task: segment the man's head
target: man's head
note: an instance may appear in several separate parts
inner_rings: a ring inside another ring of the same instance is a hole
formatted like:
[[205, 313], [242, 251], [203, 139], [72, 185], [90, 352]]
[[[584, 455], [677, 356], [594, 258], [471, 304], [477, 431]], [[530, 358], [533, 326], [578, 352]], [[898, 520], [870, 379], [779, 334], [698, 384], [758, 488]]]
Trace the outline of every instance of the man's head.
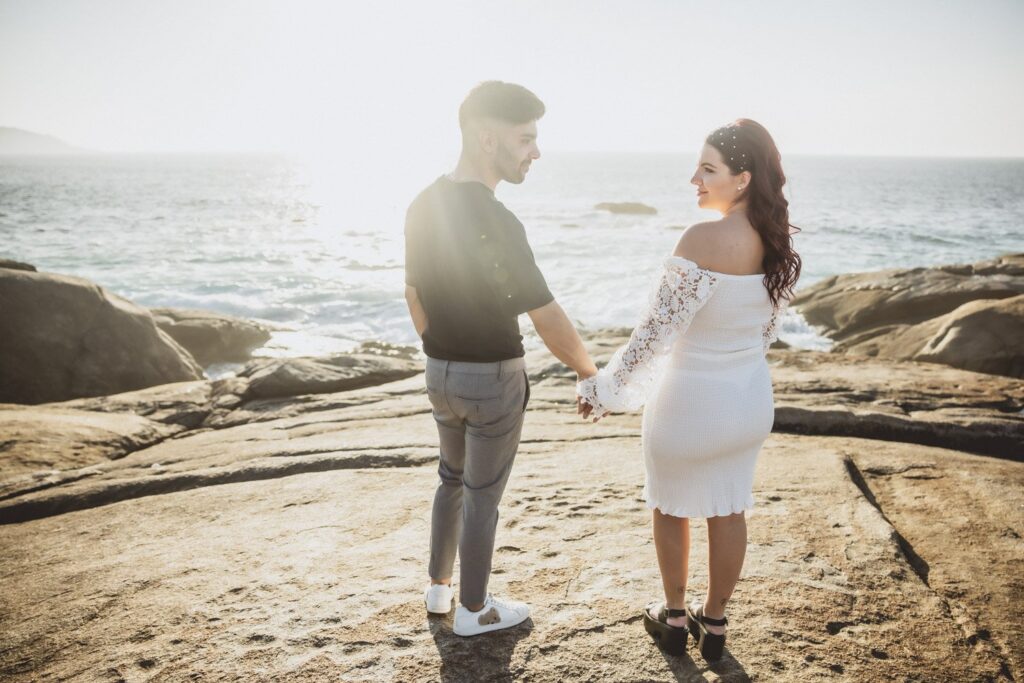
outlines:
[[463, 155], [469, 155], [477, 163], [486, 165], [489, 171], [501, 179], [514, 184], [522, 183], [532, 161], [540, 157], [537, 141], [536, 121], [545, 114], [545, 105], [532, 92], [519, 85], [497, 81], [486, 81], [473, 88], [460, 106], [459, 119], [463, 143]]

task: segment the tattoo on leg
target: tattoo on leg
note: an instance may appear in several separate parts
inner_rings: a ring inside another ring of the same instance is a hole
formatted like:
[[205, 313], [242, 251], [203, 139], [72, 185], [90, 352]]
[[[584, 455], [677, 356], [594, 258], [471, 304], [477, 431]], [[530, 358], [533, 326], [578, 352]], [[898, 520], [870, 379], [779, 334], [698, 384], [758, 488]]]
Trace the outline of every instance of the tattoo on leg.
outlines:
[[728, 598], [724, 598], [722, 599], [721, 599], [720, 603], [723, 607], [728, 602]]
[[677, 587], [676, 591], [680, 594], [685, 594], [685, 587]]

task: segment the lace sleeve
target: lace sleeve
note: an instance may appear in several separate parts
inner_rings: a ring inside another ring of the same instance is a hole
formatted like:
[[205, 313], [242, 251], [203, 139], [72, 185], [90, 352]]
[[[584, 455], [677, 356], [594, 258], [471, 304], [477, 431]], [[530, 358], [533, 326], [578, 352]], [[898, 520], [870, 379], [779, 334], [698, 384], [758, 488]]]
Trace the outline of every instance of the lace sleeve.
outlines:
[[773, 307], [771, 318], [762, 326], [762, 332], [763, 350], [766, 355], [772, 343], [778, 339], [778, 330], [782, 316], [788, 305], [788, 299], [782, 298], [778, 306]]
[[648, 394], [675, 341], [684, 333], [697, 312], [711, 296], [718, 283], [714, 274], [697, 266], [694, 262], [678, 257], [673, 257], [665, 261], [665, 269], [652, 295], [650, 305], [626, 344], [618, 349], [608, 364], [595, 376], [577, 384], [577, 394], [594, 408], [594, 415], [601, 415], [609, 411], [636, 410], [644, 404]]

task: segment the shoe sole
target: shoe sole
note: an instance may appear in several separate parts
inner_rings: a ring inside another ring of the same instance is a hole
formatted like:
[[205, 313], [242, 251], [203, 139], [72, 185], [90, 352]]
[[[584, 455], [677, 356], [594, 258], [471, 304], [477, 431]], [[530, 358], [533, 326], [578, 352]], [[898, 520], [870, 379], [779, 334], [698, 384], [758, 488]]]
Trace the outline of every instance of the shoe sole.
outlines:
[[678, 656], [685, 654], [688, 634], [686, 627], [674, 627], [654, 619], [650, 615], [646, 607], [643, 611], [643, 622], [646, 631], [654, 640], [660, 649], [669, 654]]

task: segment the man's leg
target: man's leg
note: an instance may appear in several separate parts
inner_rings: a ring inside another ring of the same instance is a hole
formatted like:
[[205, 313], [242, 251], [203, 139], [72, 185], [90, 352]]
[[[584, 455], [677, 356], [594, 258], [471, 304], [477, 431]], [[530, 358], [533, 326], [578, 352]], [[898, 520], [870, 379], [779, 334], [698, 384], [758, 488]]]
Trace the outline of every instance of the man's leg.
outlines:
[[428, 361], [427, 376], [428, 395], [433, 407], [433, 415], [438, 429], [440, 444], [440, 457], [438, 471], [440, 480], [435, 493], [432, 510], [429, 572], [432, 583], [450, 584], [462, 525], [463, 468], [465, 459], [465, 427], [461, 420], [452, 412], [444, 395], [446, 365], [432, 360]]
[[459, 548], [460, 558], [460, 602], [474, 612], [482, 607], [486, 598], [494, 547], [499, 505], [517, 452], [524, 418], [524, 401], [527, 379], [520, 369], [496, 382], [501, 390], [501, 399], [476, 405], [476, 412], [470, 412], [466, 422], [466, 450], [463, 477], [463, 525]]

